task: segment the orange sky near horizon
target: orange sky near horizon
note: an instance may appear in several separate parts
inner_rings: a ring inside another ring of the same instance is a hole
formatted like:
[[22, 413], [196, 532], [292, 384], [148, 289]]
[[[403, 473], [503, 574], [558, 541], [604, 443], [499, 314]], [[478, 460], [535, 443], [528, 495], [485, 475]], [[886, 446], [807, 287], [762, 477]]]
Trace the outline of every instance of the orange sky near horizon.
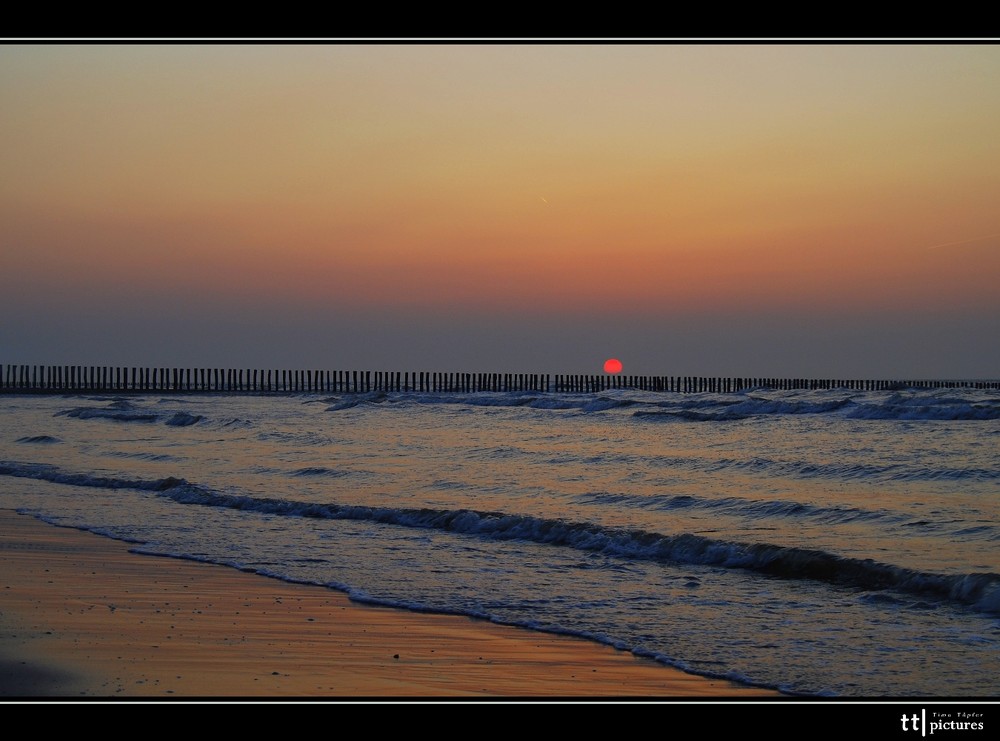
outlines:
[[1000, 311], [1000, 141], [1000, 46], [988, 45], [363, 44], [289, 45], [27, 45], [0, 46], [0, 220], [1, 287], [10, 302], [44, 294], [68, 305], [111, 293], [181, 296], [213, 305], [299, 306], [306, 310], [379, 309], [560, 316], [597, 312], [623, 315], [782, 312], [859, 316], [877, 312]]

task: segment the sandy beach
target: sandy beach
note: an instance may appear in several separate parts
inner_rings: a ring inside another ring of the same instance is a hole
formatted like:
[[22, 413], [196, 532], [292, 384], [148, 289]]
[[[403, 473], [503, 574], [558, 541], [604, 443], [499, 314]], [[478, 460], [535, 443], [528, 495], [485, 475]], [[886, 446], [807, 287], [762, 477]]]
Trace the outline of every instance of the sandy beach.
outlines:
[[150, 698], [623, 698], [627, 697], [756, 699], [777, 693], [694, 676], [587, 640], [549, 635], [462, 617], [423, 614], [354, 604], [344, 595], [325, 588], [291, 584], [221, 566], [129, 553], [128, 544], [76, 530], [52, 526], [9, 510], [0, 510], [0, 696], [7, 698], [145, 697]]

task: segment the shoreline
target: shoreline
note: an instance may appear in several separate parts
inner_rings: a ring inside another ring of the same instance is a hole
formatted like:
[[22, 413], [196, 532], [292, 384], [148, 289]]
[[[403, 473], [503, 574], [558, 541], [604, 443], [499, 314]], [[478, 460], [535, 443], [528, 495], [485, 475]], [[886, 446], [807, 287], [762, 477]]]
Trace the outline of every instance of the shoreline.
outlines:
[[8, 508], [0, 511], [0, 699], [158, 698], [253, 699], [303, 698], [326, 699], [536, 699], [703, 699], [752, 700], [787, 697], [778, 692], [695, 675], [582, 638], [549, 634], [465, 617], [424, 613], [353, 603], [344, 593], [318, 586], [293, 584], [220, 565], [131, 553], [128, 544], [84, 531], [51, 525]]

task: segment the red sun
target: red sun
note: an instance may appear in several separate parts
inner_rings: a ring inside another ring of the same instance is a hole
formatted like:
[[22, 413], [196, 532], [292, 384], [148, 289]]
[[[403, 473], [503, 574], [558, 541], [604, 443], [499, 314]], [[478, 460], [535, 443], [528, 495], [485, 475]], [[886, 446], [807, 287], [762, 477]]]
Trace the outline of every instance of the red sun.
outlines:
[[604, 371], [609, 374], [617, 374], [621, 372], [623, 368], [621, 361], [614, 358], [612, 358], [605, 361], [604, 366]]

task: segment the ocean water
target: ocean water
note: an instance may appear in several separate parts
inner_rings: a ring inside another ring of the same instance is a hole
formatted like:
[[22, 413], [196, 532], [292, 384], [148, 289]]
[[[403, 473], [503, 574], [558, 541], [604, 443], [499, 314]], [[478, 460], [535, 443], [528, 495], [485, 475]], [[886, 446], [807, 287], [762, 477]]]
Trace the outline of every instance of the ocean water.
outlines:
[[424, 611], [461, 614], [599, 641], [702, 675], [729, 678], [799, 694], [847, 697], [1000, 697], [1000, 392], [970, 389], [776, 391], [759, 388], [731, 394], [608, 391], [597, 394], [475, 393], [92, 395], [0, 395], [0, 505], [132, 543], [137, 552], [219, 563], [289, 581], [318, 584], [345, 591], [355, 600]]

